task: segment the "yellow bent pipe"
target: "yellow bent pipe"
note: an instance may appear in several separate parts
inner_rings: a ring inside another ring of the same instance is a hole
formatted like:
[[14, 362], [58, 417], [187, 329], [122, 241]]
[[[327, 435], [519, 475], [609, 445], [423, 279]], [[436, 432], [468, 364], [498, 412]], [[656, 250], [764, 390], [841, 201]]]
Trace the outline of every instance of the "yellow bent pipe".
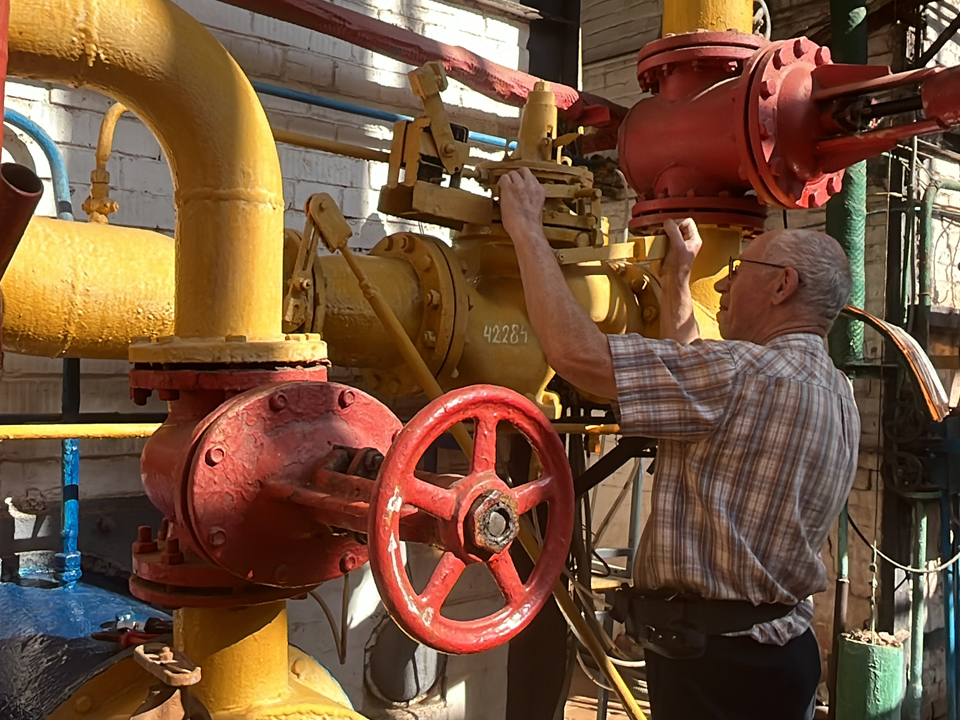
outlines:
[[174, 240], [158, 233], [94, 223], [70, 222], [34, 216], [0, 284], [4, 308], [3, 331], [4, 349], [11, 352], [46, 357], [74, 357], [112, 359], [127, 359], [127, 347], [135, 337], [154, 338], [174, 333]]
[[269, 125], [255, 92], [232, 57], [199, 22], [167, 0], [21, 0], [11, 4], [8, 73], [13, 76], [95, 89], [124, 103], [154, 132], [171, 165], [177, 209], [176, 244], [176, 335], [183, 339], [245, 336], [250, 341], [281, 341], [283, 203], [280, 165]]

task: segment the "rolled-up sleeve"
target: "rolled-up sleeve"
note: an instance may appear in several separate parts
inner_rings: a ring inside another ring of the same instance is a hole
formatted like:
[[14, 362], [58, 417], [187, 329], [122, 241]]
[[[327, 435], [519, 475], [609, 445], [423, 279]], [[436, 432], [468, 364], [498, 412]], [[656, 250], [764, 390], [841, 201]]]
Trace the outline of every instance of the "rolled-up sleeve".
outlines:
[[670, 340], [652, 340], [636, 334], [607, 336], [614, 367], [621, 431], [624, 435], [637, 435], [658, 438], [696, 441], [712, 433], [723, 421], [731, 407], [737, 376], [735, 359], [724, 342], [698, 340], [686, 345]]

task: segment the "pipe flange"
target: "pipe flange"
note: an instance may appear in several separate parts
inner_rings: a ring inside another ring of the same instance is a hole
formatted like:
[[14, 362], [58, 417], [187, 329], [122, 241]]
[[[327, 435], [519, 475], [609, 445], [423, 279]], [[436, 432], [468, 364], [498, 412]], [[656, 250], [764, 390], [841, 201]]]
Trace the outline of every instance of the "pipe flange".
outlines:
[[641, 89], [646, 92], [659, 93], [660, 82], [680, 65], [692, 65], [695, 70], [711, 69], [734, 77], [742, 71], [744, 62], [768, 42], [762, 36], [728, 31], [724, 32], [696, 32], [670, 36], [648, 43], [638, 55], [637, 76]]
[[328, 359], [326, 343], [315, 333], [281, 335], [274, 339], [248, 340], [246, 336], [231, 335], [220, 338], [181, 338], [177, 336], [167, 336], [154, 339], [136, 340], [129, 345], [128, 358], [130, 363], [157, 364], [229, 364], [252, 363], [315, 364], [324, 362]]
[[[422, 307], [420, 325], [415, 336], [411, 338], [432, 373], [442, 385], [450, 379], [458, 364], [464, 347], [465, 336], [464, 332], [467, 310], [467, 296], [462, 277], [458, 264], [454, 263], [450, 249], [439, 240], [430, 236], [408, 233], [397, 233], [384, 238], [371, 250], [370, 255], [404, 260], [415, 270], [420, 285]], [[372, 384], [382, 390], [387, 383], [390, 396], [403, 396], [417, 394], [419, 385], [407, 367], [403, 366], [387, 373], [381, 370], [364, 372]], [[388, 380], [384, 379], [385, 375], [393, 376]]]
[[767, 209], [753, 197], [711, 197], [684, 196], [675, 198], [662, 198], [638, 201], [632, 208], [632, 218], [629, 223], [630, 231], [636, 234], [654, 234], [662, 231], [663, 224], [666, 219], [679, 220], [688, 217], [696, 217], [699, 224], [739, 228], [748, 237], [755, 237], [763, 232]]
[[831, 64], [830, 50], [802, 37], [793, 40], [777, 42], [761, 53], [753, 66], [746, 98], [748, 113], [746, 126], [748, 157], [744, 158], [743, 169], [761, 200], [773, 206], [790, 209], [805, 209], [821, 207], [842, 188], [843, 171], [827, 173], [822, 171], [822, 163], [815, 153], [821, 123], [816, 104], [809, 102], [813, 87], [812, 73], [820, 66]]

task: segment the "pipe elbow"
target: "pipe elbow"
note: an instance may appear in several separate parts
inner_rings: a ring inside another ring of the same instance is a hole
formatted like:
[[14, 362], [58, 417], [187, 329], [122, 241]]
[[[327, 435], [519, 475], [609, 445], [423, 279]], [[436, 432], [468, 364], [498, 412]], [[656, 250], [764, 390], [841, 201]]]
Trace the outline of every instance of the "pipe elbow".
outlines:
[[178, 273], [176, 333], [182, 338], [244, 335], [252, 340], [280, 338], [283, 218], [282, 178], [277, 152], [263, 108], [245, 75], [230, 55], [199, 22], [168, 0], [139, 0], [133, 4], [119, 0], [25, 0], [11, 4], [8, 73], [13, 76], [95, 89], [127, 105], [154, 132], [169, 161], [175, 190]]

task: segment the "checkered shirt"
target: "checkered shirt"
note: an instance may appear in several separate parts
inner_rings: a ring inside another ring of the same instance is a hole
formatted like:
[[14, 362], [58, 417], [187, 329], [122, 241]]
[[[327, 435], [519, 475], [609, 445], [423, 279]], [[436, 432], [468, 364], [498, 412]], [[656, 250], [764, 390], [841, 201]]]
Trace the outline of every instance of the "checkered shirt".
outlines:
[[747, 342], [698, 340], [685, 346], [670, 340], [649, 340], [638, 335], [608, 336], [615, 372], [622, 433], [659, 439], [653, 486], [651, 514], [642, 535], [634, 573], [637, 588], [675, 590], [707, 598], [798, 605], [789, 615], [743, 633], [763, 643], [782, 645], [806, 631], [814, 615], [811, 595], [827, 589], [827, 575], [819, 553], [851, 488], [857, 464], [860, 422], [849, 380], [833, 366], [820, 337], [810, 334], [787, 334], [762, 346]]

